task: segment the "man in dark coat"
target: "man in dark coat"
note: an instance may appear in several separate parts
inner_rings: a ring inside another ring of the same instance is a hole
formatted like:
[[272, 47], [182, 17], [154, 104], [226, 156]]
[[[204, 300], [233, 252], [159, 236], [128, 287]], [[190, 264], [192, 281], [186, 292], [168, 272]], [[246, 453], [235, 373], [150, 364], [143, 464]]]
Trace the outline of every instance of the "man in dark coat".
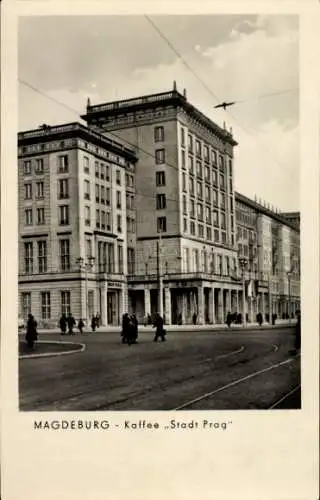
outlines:
[[157, 313], [155, 319], [154, 327], [156, 328], [156, 334], [155, 332], [154, 342], [157, 342], [158, 338], [161, 337], [162, 341], [165, 341], [165, 337], [164, 322], [163, 318], [161, 317], [159, 313]]
[[67, 318], [65, 314], [62, 314], [62, 316], [59, 323], [61, 331], [61, 335], [65, 335], [66, 334], [67, 324]]
[[257, 321], [260, 327], [261, 327], [263, 322], [263, 318], [261, 313], [260, 311], [257, 315]]
[[67, 317], [68, 331], [69, 335], [73, 335], [73, 327], [75, 326], [76, 322], [70, 311], [68, 318]]
[[26, 337], [27, 344], [29, 348], [33, 348], [34, 347], [34, 343], [37, 339], [38, 338], [37, 331], [37, 323], [32, 314], [29, 314], [28, 317], [27, 326]]
[[133, 334], [134, 342], [136, 342], [138, 338], [138, 321], [135, 314], [133, 314], [131, 318], [131, 320], [133, 324]]
[[232, 321], [232, 317], [231, 312], [228, 312], [226, 320], [226, 322], [229, 329], [231, 326]]
[[83, 334], [83, 330], [84, 326], [85, 326], [83, 321], [81, 317], [78, 323], [78, 328], [81, 335]]
[[295, 350], [296, 354], [298, 353], [301, 348], [301, 315], [300, 311], [297, 311], [296, 316], [297, 314], [297, 320], [295, 332]]
[[124, 313], [122, 317], [122, 332], [121, 330], [122, 343], [126, 343], [127, 341], [128, 335], [128, 331], [130, 319], [128, 313]]

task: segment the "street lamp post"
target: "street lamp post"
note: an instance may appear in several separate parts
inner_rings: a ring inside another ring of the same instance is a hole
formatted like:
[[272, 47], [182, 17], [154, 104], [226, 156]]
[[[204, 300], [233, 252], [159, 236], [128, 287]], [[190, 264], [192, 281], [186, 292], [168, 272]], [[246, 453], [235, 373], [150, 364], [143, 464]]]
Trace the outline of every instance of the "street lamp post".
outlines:
[[245, 296], [245, 268], [247, 264], [247, 260], [244, 258], [240, 258], [239, 260], [239, 264], [241, 269], [242, 275], [242, 299], [243, 319], [243, 326], [245, 329], [246, 325], [246, 310], [245, 303], [246, 305]]
[[81, 257], [77, 259], [77, 263], [79, 264], [80, 270], [80, 272], [83, 268], [85, 272], [85, 317], [87, 326], [89, 324], [88, 311], [88, 270], [91, 270], [93, 266], [95, 259], [95, 258], [91, 256], [88, 259], [86, 263], [83, 257]]

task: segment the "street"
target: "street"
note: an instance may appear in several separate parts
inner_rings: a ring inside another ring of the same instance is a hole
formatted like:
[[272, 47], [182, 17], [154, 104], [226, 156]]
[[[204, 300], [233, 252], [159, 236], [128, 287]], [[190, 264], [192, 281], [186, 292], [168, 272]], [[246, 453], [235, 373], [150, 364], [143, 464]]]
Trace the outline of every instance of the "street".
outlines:
[[[81, 342], [86, 345], [86, 351], [69, 355], [34, 359], [20, 359], [19, 367], [20, 411], [78, 411], [183, 410], [290, 409], [300, 408], [300, 356], [295, 357], [290, 354], [294, 341], [294, 328], [285, 328], [244, 331], [225, 331], [169, 332], [167, 342], [153, 343], [153, 333], [140, 333], [138, 345], [121, 345], [119, 333], [89, 333], [82, 336], [68, 337], [67, 341]], [[41, 335], [42, 340], [58, 340], [62, 338], [57, 334]]]

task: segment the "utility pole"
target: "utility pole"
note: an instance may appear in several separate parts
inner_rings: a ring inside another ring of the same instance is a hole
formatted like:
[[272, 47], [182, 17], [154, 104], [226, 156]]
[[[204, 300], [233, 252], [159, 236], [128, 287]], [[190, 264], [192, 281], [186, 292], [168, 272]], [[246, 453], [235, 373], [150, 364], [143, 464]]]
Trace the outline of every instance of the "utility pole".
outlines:
[[270, 271], [268, 274], [268, 290], [269, 308], [268, 306], [269, 312], [269, 323], [272, 324], [272, 316], [273, 312], [272, 299], [271, 288], [271, 284]]
[[242, 299], [243, 319], [243, 326], [245, 329], [246, 325], [246, 310], [245, 283], [245, 269], [247, 262], [248, 261], [244, 258], [240, 258], [239, 261], [242, 273]]

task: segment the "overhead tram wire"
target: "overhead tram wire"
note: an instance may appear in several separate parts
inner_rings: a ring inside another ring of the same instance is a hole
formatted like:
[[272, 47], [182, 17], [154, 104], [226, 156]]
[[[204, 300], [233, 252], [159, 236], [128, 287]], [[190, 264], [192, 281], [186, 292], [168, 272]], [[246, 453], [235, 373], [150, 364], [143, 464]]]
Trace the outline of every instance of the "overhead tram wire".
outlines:
[[[146, 20], [151, 24], [154, 29], [159, 35], [167, 44], [171, 48], [181, 61], [189, 70], [201, 84], [217, 102], [221, 102], [221, 101], [208, 85], [203, 81], [190, 65], [182, 56], [165, 35], [161, 31], [158, 27], [151, 19], [149, 16], [145, 15]], [[281, 166], [286, 168], [286, 166], [270, 153], [270, 150], [265, 147], [267, 145], [261, 141], [257, 136], [254, 130], [242, 124], [230, 111], [226, 111], [235, 122], [248, 134], [254, 137], [256, 141], [263, 145], [264, 145], [264, 149], [268, 152], [269, 156]]]
[[[30, 84], [24, 80], [18, 79], [19, 82], [33, 90], [35, 92], [47, 98], [57, 104], [69, 110], [79, 118], [82, 120], [81, 116], [78, 111], [55, 98], [53, 98], [45, 92]], [[95, 129], [101, 130], [102, 135], [112, 136], [119, 140], [123, 143], [123, 142], [135, 149], [138, 148], [135, 144], [128, 141], [119, 136], [113, 132], [106, 131], [101, 127], [95, 124]], [[156, 156], [152, 153], [139, 146], [138, 149], [147, 155], [156, 160]], [[172, 168], [176, 171], [179, 171], [179, 168], [176, 166], [166, 162], [163, 166]], [[137, 196], [154, 199], [154, 196], [147, 195], [143, 194], [143, 195], [138, 193]], [[179, 199], [165, 198], [169, 201], [179, 203]], [[89, 126], [87, 130], [90, 130]], [[158, 165], [161, 166], [161, 164]]]

